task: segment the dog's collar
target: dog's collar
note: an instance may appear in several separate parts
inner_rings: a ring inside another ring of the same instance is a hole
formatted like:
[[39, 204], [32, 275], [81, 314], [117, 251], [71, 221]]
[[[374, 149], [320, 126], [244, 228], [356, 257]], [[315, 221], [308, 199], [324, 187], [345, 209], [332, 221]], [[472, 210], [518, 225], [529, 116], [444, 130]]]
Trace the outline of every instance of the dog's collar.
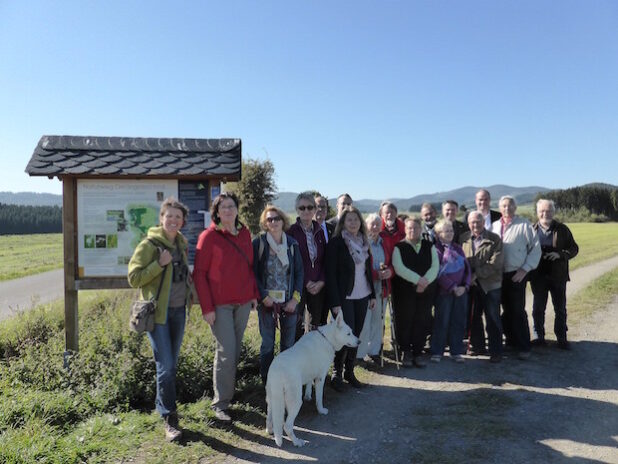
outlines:
[[319, 327], [315, 329], [317, 330], [316, 331], [330, 344], [334, 351], [335, 352], [337, 351], [335, 347], [321, 331]]

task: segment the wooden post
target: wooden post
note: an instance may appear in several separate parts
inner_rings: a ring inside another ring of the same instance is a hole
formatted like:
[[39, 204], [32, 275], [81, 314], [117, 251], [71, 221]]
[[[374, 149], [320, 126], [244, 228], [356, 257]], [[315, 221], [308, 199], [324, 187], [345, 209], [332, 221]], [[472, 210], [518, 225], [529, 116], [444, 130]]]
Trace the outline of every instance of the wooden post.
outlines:
[[64, 252], [64, 298], [65, 320], [65, 358], [68, 353], [78, 351], [78, 293], [75, 283], [77, 270], [76, 267], [77, 249], [76, 210], [77, 196], [76, 181], [74, 177], [63, 177], [63, 230]]

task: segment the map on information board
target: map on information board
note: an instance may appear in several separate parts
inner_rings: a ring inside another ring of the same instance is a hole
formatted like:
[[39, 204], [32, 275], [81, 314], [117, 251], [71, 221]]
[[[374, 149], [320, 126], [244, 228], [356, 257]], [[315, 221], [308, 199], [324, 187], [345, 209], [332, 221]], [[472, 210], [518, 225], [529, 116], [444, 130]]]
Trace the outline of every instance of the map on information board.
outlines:
[[144, 238], [149, 228], [158, 224], [159, 209], [163, 200], [170, 196], [178, 197], [178, 180], [101, 180], [79, 179], [77, 183], [78, 262], [80, 277], [115, 276], [126, 276], [129, 261], [137, 244]]

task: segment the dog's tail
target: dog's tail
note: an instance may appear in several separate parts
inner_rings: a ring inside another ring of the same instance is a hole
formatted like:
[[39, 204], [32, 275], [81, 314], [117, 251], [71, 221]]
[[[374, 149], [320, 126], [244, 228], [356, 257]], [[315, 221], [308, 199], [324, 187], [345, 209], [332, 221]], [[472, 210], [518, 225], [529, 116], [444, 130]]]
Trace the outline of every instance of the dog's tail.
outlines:
[[268, 375], [266, 387], [266, 398], [272, 421], [272, 428], [276, 444], [280, 447], [282, 444], [283, 428], [285, 412], [284, 380], [282, 372], [276, 369], [270, 369]]

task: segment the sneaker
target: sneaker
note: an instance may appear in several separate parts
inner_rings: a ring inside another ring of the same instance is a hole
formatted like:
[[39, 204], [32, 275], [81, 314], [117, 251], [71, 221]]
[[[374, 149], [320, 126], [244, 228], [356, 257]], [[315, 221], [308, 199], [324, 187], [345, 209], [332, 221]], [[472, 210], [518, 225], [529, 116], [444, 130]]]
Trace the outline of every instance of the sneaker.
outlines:
[[343, 392], [344, 390], [344, 386], [343, 381], [341, 376], [337, 375], [332, 375], [330, 384], [333, 389], [338, 392]]
[[530, 351], [520, 351], [518, 354], [518, 359], [522, 360], [526, 360], [529, 359], [531, 354]]
[[500, 363], [502, 359], [502, 356], [499, 354], [493, 354], [492, 356], [491, 354], [490, 361], [492, 363]]
[[454, 354], [453, 358], [456, 363], [464, 363], [465, 361], [463, 355], [459, 354], [455, 355]]
[[416, 356], [414, 357], [413, 358], [413, 365], [417, 367], [418, 368], [424, 368], [427, 366], [427, 362], [420, 356]]
[[439, 355], [432, 355], [430, 359], [431, 362], [435, 363], [439, 363], [441, 360], [441, 356]]
[[364, 384], [359, 381], [355, 376], [353, 371], [352, 370], [349, 374], [346, 370], [346, 373], [344, 374], [344, 378], [352, 387], [356, 388], [360, 388], [364, 387]]
[[543, 347], [547, 346], [547, 344], [544, 338], [539, 337], [539, 338], [532, 340], [531, 343], [534, 346], [539, 347]]
[[558, 348], [559, 348], [563, 350], [570, 350], [571, 348], [570, 343], [566, 340], [559, 340], [557, 344]]
[[216, 408], [214, 410], [216, 419], [222, 422], [231, 422], [231, 418], [229, 414], [228, 415], [227, 410]]
[[477, 356], [486, 355], [487, 353], [486, 349], [478, 349], [473, 347], [469, 352], [470, 356]]
[[170, 442], [176, 441], [180, 439], [182, 435], [182, 431], [180, 429], [178, 425], [178, 419], [176, 414], [172, 413], [164, 418], [164, 425], [166, 440]]

